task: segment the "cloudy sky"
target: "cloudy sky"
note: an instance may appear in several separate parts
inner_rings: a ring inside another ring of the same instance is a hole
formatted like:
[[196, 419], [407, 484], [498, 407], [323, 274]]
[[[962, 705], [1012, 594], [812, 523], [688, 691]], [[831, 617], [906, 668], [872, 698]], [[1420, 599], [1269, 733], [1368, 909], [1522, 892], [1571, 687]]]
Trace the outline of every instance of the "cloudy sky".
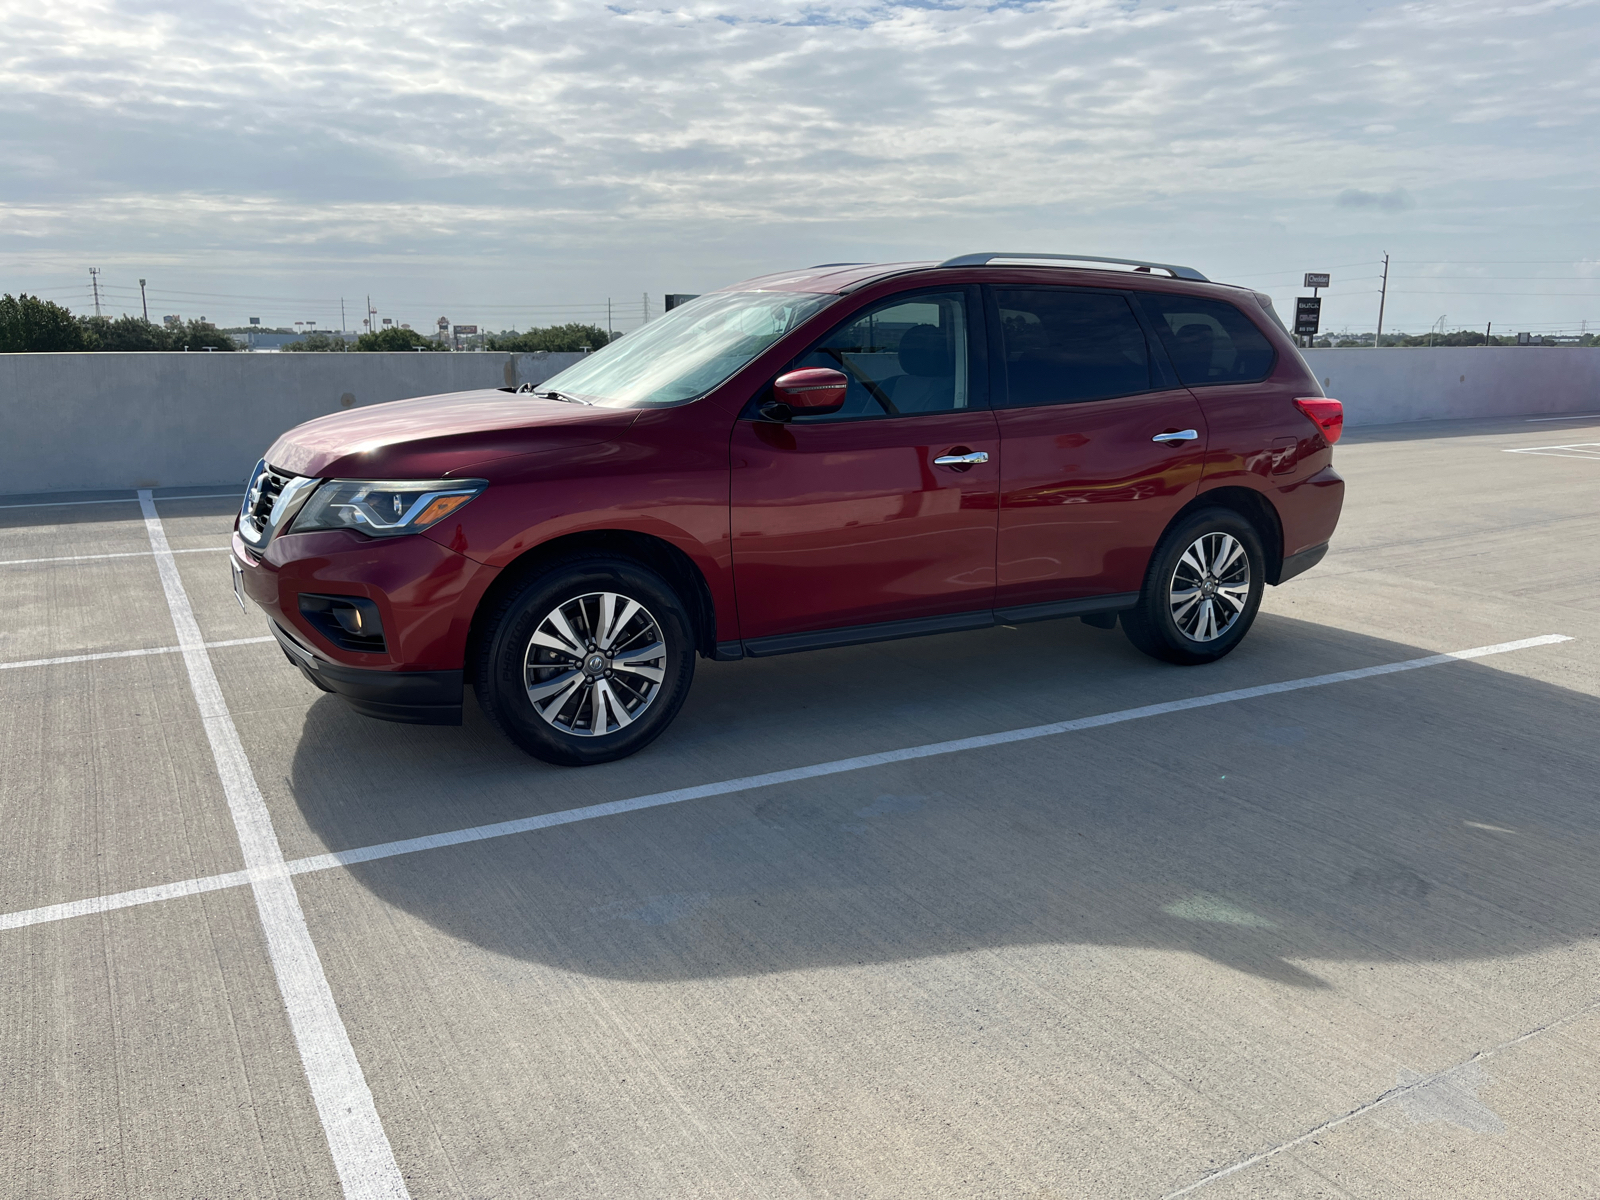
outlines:
[[286, 325], [298, 319], [355, 326], [369, 292], [380, 313], [421, 326], [441, 315], [498, 329], [599, 314], [611, 296], [619, 328], [638, 323], [642, 293], [700, 292], [752, 274], [820, 261], [941, 257], [978, 250], [1035, 249], [1175, 261], [1271, 291], [1287, 307], [1304, 270], [1332, 271], [1324, 328], [1373, 328], [1379, 259], [1393, 255], [1387, 327], [1548, 328], [1600, 324], [1600, 10], [1595, 0], [1498, 4], [1451, 0], [1399, 4], [1257, 0], [872, 3], [698, 0], [672, 7], [577, 2], [202, 0], [0, 0], [0, 291], [29, 290], [84, 310], [91, 266], [100, 267], [113, 312], [138, 311], [138, 278], [150, 279], [151, 312]]

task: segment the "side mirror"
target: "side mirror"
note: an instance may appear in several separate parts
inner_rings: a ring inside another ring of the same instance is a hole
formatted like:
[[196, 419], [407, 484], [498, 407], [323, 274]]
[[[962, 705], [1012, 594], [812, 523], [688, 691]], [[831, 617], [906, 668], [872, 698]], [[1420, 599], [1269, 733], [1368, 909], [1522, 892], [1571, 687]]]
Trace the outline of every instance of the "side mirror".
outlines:
[[849, 380], [843, 372], [828, 368], [807, 368], [789, 372], [778, 377], [773, 384], [773, 401], [771, 406], [784, 405], [795, 415], [822, 415], [838, 411], [845, 402]]

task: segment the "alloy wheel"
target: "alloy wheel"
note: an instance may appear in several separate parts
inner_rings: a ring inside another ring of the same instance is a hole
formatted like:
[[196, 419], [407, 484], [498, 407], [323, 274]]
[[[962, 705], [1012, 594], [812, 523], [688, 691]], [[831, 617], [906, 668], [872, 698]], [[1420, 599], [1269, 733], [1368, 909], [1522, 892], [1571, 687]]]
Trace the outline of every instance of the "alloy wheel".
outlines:
[[1194, 642], [1211, 642], [1227, 633], [1241, 617], [1249, 601], [1251, 586], [1249, 555], [1239, 540], [1224, 532], [1209, 532], [1198, 537], [1179, 558], [1169, 586], [1169, 604], [1174, 624], [1183, 636]]
[[556, 730], [576, 736], [597, 737], [624, 729], [638, 719], [656, 698], [665, 677], [667, 651], [661, 628], [653, 615], [638, 601], [613, 592], [594, 592], [569, 599], [556, 606], [537, 625], [524, 654], [526, 691], [536, 713]]

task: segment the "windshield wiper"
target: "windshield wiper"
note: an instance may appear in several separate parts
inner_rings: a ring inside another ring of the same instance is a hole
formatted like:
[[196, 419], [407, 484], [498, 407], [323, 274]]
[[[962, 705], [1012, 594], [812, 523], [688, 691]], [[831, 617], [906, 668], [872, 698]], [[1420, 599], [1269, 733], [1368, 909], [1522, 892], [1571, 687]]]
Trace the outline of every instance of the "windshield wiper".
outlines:
[[552, 399], [560, 401], [581, 404], [588, 406], [594, 406], [591, 401], [584, 400], [574, 395], [554, 390], [536, 391], [533, 394], [539, 397]]

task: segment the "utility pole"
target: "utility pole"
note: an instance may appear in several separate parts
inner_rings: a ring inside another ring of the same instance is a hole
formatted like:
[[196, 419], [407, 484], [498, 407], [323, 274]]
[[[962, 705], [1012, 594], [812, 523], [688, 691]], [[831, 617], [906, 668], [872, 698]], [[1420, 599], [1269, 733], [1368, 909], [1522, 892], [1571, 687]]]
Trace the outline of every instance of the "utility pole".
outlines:
[[613, 323], [612, 318], [612, 302], [610, 297], [608, 297], [607, 304], [607, 324], [608, 344], [613, 336], [612, 327]]
[[642, 293], [643, 319], [643, 323], [648, 323], [650, 318], [649, 313], [649, 305], [648, 292]]
[[345, 330], [346, 324], [345, 303], [344, 299], [341, 295], [340, 306], [341, 304], [341, 324], [340, 329], [341, 335]]
[[1491, 339], [1492, 321], [1486, 324], [1485, 345], [1486, 347], [1492, 344]]
[[102, 316], [98, 285], [98, 276], [100, 272], [100, 268], [89, 268], [93, 293], [93, 301], [96, 319]]
[[1375, 336], [1374, 349], [1380, 348], [1381, 343], [1381, 336], [1386, 298], [1387, 279], [1390, 255], [1386, 252], [1384, 256], [1382, 281], [1380, 293], [1380, 308], [1378, 317], [1377, 332]]
[[141, 292], [141, 303], [144, 322], [149, 324], [148, 309], [145, 292], [146, 280], [142, 277], [139, 281]]

